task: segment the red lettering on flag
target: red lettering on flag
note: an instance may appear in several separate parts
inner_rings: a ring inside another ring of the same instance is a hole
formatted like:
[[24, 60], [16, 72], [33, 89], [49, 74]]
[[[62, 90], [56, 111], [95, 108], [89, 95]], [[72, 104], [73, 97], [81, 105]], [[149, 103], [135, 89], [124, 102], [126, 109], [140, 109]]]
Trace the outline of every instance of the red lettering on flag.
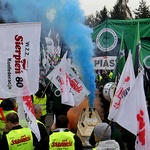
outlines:
[[32, 113], [34, 116], [34, 110], [31, 96], [23, 96], [23, 100], [27, 107]]
[[139, 126], [138, 139], [141, 143], [141, 145], [145, 145], [145, 124], [144, 115], [144, 111], [142, 110], [141, 109], [139, 114], [137, 114], [137, 121], [139, 122]]

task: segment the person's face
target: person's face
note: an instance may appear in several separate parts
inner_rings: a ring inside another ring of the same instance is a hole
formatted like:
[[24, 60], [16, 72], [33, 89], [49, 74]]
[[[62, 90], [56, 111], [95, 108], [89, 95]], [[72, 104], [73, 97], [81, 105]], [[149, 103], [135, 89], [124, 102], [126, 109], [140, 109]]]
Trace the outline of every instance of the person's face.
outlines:
[[36, 119], [39, 119], [37, 120], [41, 119], [42, 113], [42, 109], [40, 108], [35, 114]]

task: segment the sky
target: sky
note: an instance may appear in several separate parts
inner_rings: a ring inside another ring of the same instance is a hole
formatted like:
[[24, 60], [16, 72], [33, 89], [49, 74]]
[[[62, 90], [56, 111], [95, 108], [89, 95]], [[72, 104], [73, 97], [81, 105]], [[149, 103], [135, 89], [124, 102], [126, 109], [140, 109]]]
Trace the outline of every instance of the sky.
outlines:
[[[95, 12], [98, 11], [102, 10], [105, 5], [108, 11], [110, 11], [113, 7], [116, 4], [117, 0], [79, 0], [81, 9], [83, 9], [86, 16], [91, 14], [95, 15]], [[129, 0], [128, 5], [128, 6], [131, 10], [135, 10], [137, 7], [138, 9], [139, 3], [141, 0]], [[145, 1], [147, 6], [149, 5], [150, 7], [150, 0], [143, 0]]]

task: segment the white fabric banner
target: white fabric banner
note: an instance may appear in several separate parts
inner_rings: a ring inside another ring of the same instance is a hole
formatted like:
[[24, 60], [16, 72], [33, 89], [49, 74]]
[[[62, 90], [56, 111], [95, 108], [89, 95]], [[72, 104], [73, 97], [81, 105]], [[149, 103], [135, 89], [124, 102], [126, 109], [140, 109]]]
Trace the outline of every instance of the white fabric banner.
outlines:
[[28, 126], [36, 136], [38, 140], [39, 142], [41, 138], [41, 137], [38, 125], [37, 124], [36, 119], [34, 114], [34, 110], [32, 102], [32, 100], [31, 96], [23, 96], [23, 101], [24, 115], [26, 120], [28, 124]]
[[75, 104], [73, 95], [71, 91], [71, 85], [70, 87], [69, 77], [67, 73], [68, 72], [67, 67], [68, 69], [67, 65], [67, 61], [66, 56], [67, 56], [67, 52], [66, 52], [62, 60], [59, 65], [61, 67], [60, 72], [60, 80], [61, 96], [61, 103], [64, 104], [72, 106], [76, 105]]
[[[135, 113], [130, 114], [132, 115], [132, 121], [134, 121], [135, 120], [137, 124], [137, 133], [136, 131], [137, 138], [135, 144], [135, 149], [138, 150], [150, 150], [150, 124], [148, 112], [147, 108], [145, 92], [144, 93], [143, 78], [143, 69], [136, 79], [134, 87], [131, 90], [131, 94], [130, 92], [127, 98], [128, 99], [132, 101], [136, 101], [136, 107], [134, 107], [135, 111], [132, 111], [136, 113], [134, 114]], [[128, 103], [128, 104], [134, 106], [130, 103]], [[133, 110], [133, 109], [134, 108], [130, 109]], [[130, 125], [129, 127], [131, 128]], [[133, 103], [134, 105], [134, 102]]]
[[[64, 56], [61, 62], [55, 68], [47, 77], [61, 92], [62, 87], [64, 90], [63, 89], [65, 99], [66, 95], [70, 95], [68, 96], [68, 100], [62, 99], [62, 103], [67, 104], [73, 106], [74, 103], [77, 106], [84, 100], [86, 96], [88, 96], [90, 92], [87, 89], [82, 82], [73, 71], [68, 65], [69, 64], [63, 62], [66, 57]], [[62, 78], [62, 70], [66, 70], [66, 74], [65, 77]], [[71, 94], [72, 96], [73, 94], [74, 102], [72, 100]], [[65, 78], [65, 83], [64, 81]], [[66, 64], [66, 66], [64, 65]], [[67, 83], [66, 82], [67, 80]], [[67, 85], [67, 88], [66, 86]], [[62, 92], [61, 93], [62, 95]]]
[[148, 113], [147, 109], [145, 96], [143, 84], [143, 72], [142, 70], [135, 80], [128, 96], [123, 100], [119, 109], [119, 112], [115, 120], [119, 124], [124, 128], [134, 134], [137, 138], [135, 144], [135, 149], [138, 150], [150, 150], [150, 126]]
[[122, 106], [122, 104], [125, 98], [130, 92], [131, 88], [133, 85], [135, 81], [135, 76], [133, 67], [132, 58], [131, 52], [129, 51], [128, 57], [123, 70], [118, 84], [113, 98], [112, 103], [108, 117], [109, 120], [113, 120], [112, 119], [117, 122], [116, 119], [120, 112], [119, 112]]
[[[22, 96], [22, 90], [24, 86], [24, 79], [26, 79], [26, 83], [28, 83], [29, 94], [24, 92], [25, 95], [29, 95], [33, 94], [38, 90], [39, 78], [39, 66], [40, 46], [41, 24], [42, 23], [10, 23], [8, 24], [0, 24], [0, 56], [0, 88], [0, 97], [4, 98]], [[21, 95], [18, 95], [19, 92]]]

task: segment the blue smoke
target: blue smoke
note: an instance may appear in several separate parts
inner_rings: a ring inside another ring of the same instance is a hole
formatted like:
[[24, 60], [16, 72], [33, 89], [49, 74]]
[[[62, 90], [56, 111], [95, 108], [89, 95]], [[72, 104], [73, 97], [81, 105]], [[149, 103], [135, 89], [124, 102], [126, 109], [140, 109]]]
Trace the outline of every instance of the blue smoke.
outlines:
[[89, 99], [89, 103], [90, 107], [94, 107], [95, 91], [96, 88], [95, 83], [95, 77], [94, 66], [92, 62], [91, 63], [91, 59], [93, 55], [93, 50], [94, 48], [91, 37], [92, 30], [88, 27], [84, 25], [83, 26], [84, 18], [85, 20], [84, 14], [79, 5], [79, 1], [77, 0], [29, 0], [31, 1], [24, 0], [18, 1], [20, 0], [10, 0], [8, 1], [2, 0], [2, 4], [3, 8], [0, 13], [3, 15], [3, 19], [7, 22], [42, 22], [42, 33], [41, 35], [47, 34], [49, 30], [51, 27], [58, 31], [63, 37], [66, 43], [68, 44], [72, 51], [73, 61], [80, 71], [82, 78], [82, 80], [85, 85], [90, 92]]

